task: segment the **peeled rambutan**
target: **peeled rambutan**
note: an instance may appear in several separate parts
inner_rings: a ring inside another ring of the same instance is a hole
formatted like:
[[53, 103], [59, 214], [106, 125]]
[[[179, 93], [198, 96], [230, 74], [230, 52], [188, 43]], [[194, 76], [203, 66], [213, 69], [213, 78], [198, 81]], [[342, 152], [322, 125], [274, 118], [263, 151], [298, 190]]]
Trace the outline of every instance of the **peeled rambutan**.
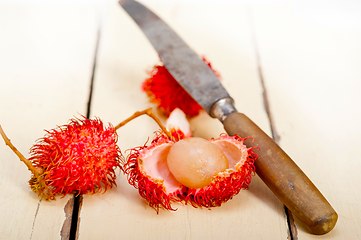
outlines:
[[253, 148], [248, 148], [242, 143], [246, 140], [236, 136], [230, 136], [223, 134], [218, 138], [209, 140], [194, 138], [193, 137], [187, 138], [180, 134], [181, 130], [171, 130], [171, 136], [177, 135], [182, 137], [175, 138], [171, 138], [163, 133], [158, 133], [150, 145], [131, 149], [126, 162], [124, 166], [124, 170], [128, 177], [128, 182], [137, 189], [142, 197], [148, 201], [150, 206], [158, 212], [161, 207], [168, 210], [175, 210], [170, 203], [177, 202], [189, 203], [195, 207], [216, 207], [229, 200], [238, 193], [242, 189], [247, 189], [255, 172], [254, 161], [258, 158]]
[[32, 174], [29, 184], [32, 190], [48, 200], [55, 200], [55, 195], [65, 195], [69, 193], [75, 193], [79, 195], [90, 193], [93, 194], [111, 187], [116, 184], [115, 180], [116, 178], [115, 169], [121, 166], [123, 158], [117, 143], [117, 134], [115, 128], [111, 126], [105, 127], [100, 119], [71, 119], [68, 124], [56, 128], [47, 132], [45, 136], [37, 141], [30, 151], [31, 157], [28, 159], [22, 156], [10, 142], [2, 131], [1, 133], [5, 141], [28, 167]]
[[[189, 118], [196, 116], [202, 111], [202, 107], [185, 91], [167, 70], [164, 65], [156, 65], [150, 73], [150, 77], [145, 80], [142, 85], [142, 90], [145, 91], [149, 98], [152, 103], [156, 104], [158, 108], [162, 113], [168, 117], [173, 110], [177, 108], [181, 109]], [[203, 57], [203, 61], [213, 70], [218, 77], [220, 75], [212, 67], [210, 62]]]

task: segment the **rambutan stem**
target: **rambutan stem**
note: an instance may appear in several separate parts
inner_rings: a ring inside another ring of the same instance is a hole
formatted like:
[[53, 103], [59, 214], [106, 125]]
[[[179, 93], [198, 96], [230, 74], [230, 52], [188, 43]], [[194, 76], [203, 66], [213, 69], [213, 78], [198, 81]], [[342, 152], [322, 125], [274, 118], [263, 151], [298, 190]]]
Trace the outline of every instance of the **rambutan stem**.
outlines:
[[134, 119], [140, 116], [145, 114], [152, 118], [159, 126], [164, 133], [166, 134], [169, 139], [172, 139], [172, 136], [166, 129], [159, 119], [155, 114], [151, 108], [141, 111], [139, 111], [135, 112], [132, 116], [118, 124], [119, 125], [115, 126], [115, 130], [119, 130], [118, 129]]
[[9, 138], [8, 139], [0, 124], [0, 133], [2, 136], [4, 140], [6, 145], [11, 148], [12, 151], [18, 156], [21, 161], [25, 163], [25, 164], [31, 172], [35, 175], [37, 171], [36, 170], [36, 169], [28, 159], [23, 156], [11, 142]]
[[31, 171], [34, 176], [46, 191], [50, 193], [52, 199], [52, 197], [53, 197], [51, 192], [46, 185], [42, 179], [43, 169], [38, 168], [34, 167], [30, 161], [22, 155], [12, 143], [5, 133], [0, 124], [0, 133], [6, 145], [17, 155], [20, 160], [21, 161], [27, 166], [29, 171]]

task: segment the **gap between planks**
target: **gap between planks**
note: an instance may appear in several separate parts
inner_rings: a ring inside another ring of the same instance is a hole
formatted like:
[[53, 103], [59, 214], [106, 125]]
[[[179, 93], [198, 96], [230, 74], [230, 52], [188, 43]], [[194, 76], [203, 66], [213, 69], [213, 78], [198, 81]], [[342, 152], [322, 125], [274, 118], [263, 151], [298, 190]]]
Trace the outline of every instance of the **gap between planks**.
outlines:
[[[69, 200], [64, 209], [66, 217], [61, 232], [61, 240], [74, 240], [78, 239], [78, 232], [80, 220], [79, 215], [82, 205], [83, 198], [80, 196], [75, 196]], [[248, 12], [248, 18], [249, 18], [252, 41], [256, 58], [257, 69], [263, 93], [264, 108], [268, 117], [272, 137], [277, 144], [278, 144], [280, 140], [280, 136], [278, 133], [274, 124], [273, 117], [271, 111], [264, 79], [262, 69], [255, 29], [251, 7], [249, 5]], [[94, 80], [96, 68], [98, 50], [100, 38], [100, 23], [97, 33], [97, 38], [94, 55], [93, 65], [90, 83], [89, 96], [87, 106], [86, 118], [90, 117], [92, 98]], [[288, 240], [297, 240], [297, 228], [294, 222], [293, 216], [289, 209], [284, 205], [286, 220], [287, 218], [288, 232]]]
[[30, 240], [32, 240], [33, 232], [34, 232], [34, 228], [37, 217], [39, 210], [42, 199], [40, 199], [38, 203], [38, 204], [35, 215], [32, 227], [31, 235], [30, 236]]
[[[253, 21], [252, 7], [248, 5], [248, 17], [250, 24], [250, 28], [256, 61], [258, 74], [262, 89], [263, 93], [263, 97], [264, 107], [268, 118], [271, 131], [271, 136], [276, 143], [279, 144], [281, 138], [277, 131], [274, 123], [273, 116], [271, 111], [264, 78], [262, 68], [260, 55], [257, 42], [257, 38], [255, 29], [255, 25]], [[298, 240], [298, 233], [297, 228], [295, 224], [292, 212], [284, 205], [285, 216], [287, 221], [288, 229], [288, 240]]]
[[[64, 209], [66, 217], [61, 232], [61, 240], [74, 240], [78, 239], [78, 233], [80, 222], [80, 217], [79, 217], [82, 205], [83, 198], [82, 196], [74, 195], [74, 197], [69, 200]], [[100, 34], [101, 25], [99, 22], [99, 26], [97, 32], [96, 42], [93, 60], [93, 63], [91, 76], [90, 83], [88, 100], [86, 108], [87, 108], [86, 113], [86, 118], [90, 118], [91, 107], [93, 91], [94, 81], [97, 62], [98, 48], [99, 50]]]

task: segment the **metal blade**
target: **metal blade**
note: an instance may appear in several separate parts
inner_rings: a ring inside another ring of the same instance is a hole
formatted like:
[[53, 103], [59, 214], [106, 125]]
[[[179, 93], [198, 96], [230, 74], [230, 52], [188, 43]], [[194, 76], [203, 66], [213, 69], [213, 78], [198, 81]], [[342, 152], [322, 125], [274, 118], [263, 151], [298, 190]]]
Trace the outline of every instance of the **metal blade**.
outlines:
[[169, 72], [188, 93], [211, 115], [212, 106], [218, 101], [224, 99], [231, 99], [229, 95], [222, 85], [217, 77], [210, 68], [164, 21], [140, 3], [132, 0], [123, 0], [118, 1], [125, 10], [134, 20], [142, 30], [158, 53], [162, 61]]

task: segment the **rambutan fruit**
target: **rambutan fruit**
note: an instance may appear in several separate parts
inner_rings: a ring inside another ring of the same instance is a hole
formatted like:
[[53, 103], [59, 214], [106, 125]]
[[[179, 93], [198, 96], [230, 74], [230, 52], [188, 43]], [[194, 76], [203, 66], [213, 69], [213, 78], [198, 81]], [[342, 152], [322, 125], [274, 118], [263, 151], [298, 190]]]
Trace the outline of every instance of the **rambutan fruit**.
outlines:
[[30, 151], [31, 157], [27, 159], [19, 153], [6, 136], [2, 129], [0, 129], [5, 142], [18, 156], [28, 167], [33, 174], [29, 182], [31, 188], [34, 192], [48, 200], [55, 200], [55, 195], [65, 195], [69, 193], [75, 193], [79, 195], [90, 193], [93, 194], [101, 191], [116, 185], [115, 178], [116, 180], [115, 168], [121, 168], [123, 157], [117, 143], [117, 137], [116, 129], [110, 125], [109, 127], [105, 127], [100, 119], [91, 120], [84, 117], [83, 119], [71, 119], [69, 123], [46, 132], [45, 136], [37, 141]]
[[168, 135], [162, 132], [158, 133], [149, 146], [143, 146], [131, 149], [124, 166], [124, 170], [128, 177], [128, 182], [136, 188], [141, 196], [148, 201], [149, 205], [158, 212], [160, 208], [171, 210], [175, 210], [170, 203], [177, 202], [189, 203], [195, 207], [216, 207], [229, 200], [243, 189], [247, 189], [255, 172], [254, 161], [258, 158], [253, 148], [248, 148], [243, 144], [246, 139], [243, 139], [238, 136], [229, 136], [223, 133], [219, 138], [207, 140], [199, 138], [187, 137], [178, 129], [172, 129]]
[[[100, 119], [71, 119], [67, 125], [61, 126], [47, 132], [30, 150], [31, 157], [27, 159], [12, 145], [0, 126], [0, 132], [5, 142], [28, 168], [33, 173], [29, 183], [32, 190], [48, 200], [55, 200], [55, 196], [59, 194], [64, 196], [69, 193], [83, 194], [96, 193], [116, 185], [115, 169], [118, 167], [127, 174], [128, 182], [133, 185], [157, 212], [162, 208], [169, 210], [177, 210], [172, 207], [173, 202], [189, 203], [195, 207], [216, 207], [229, 200], [242, 189], [247, 189], [255, 170], [254, 162], [257, 158], [257, 154], [253, 152], [254, 148], [248, 148], [242, 143], [246, 140], [236, 136], [231, 137], [225, 134], [216, 139], [208, 140], [190, 137], [190, 133], [186, 135], [179, 128], [173, 127], [169, 132], [150, 108], [136, 113], [116, 126], [105, 127]], [[149, 146], [145, 145], [131, 149], [126, 161], [117, 145], [117, 137], [116, 130], [137, 117], [146, 114], [157, 122], [161, 129]], [[185, 129], [189, 129], [189, 125], [185, 124]], [[174, 126], [172, 120], [169, 126]], [[183, 114], [176, 113], [183, 118]]]
[[[142, 85], [142, 89], [148, 96], [151, 102], [157, 105], [158, 109], [166, 116], [168, 117], [173, 110], [177, 108], [181, 109], [189, 118], [196, 116], [202, 111], [202, 107], [185, 91], [173, 77], [165, 67], [164, 65], [156, 65], [150, 72], [150, 77], [145, 80]], [[203, 57], [203, 61], [213, 70], [219, 78], [219, 74], [212, 67], [211, 63]]]

